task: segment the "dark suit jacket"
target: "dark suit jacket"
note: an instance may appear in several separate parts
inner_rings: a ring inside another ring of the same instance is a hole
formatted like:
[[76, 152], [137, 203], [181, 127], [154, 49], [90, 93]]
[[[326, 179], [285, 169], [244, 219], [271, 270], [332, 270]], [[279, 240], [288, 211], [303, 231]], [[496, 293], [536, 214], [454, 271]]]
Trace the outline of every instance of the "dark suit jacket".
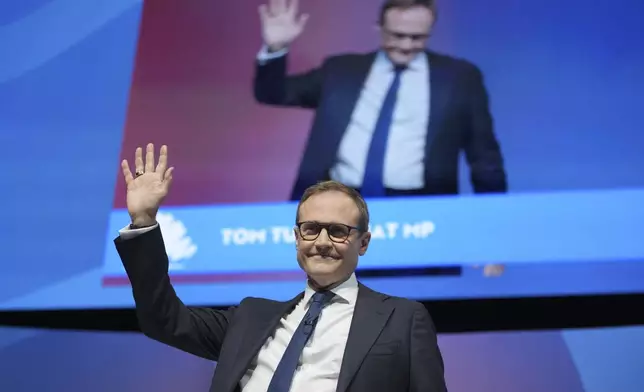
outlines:
[[[471, 170], [471, 179], [475, 193], [505, 192], [507, 188], [503, 160], [493, 129], [493, 122], [489, 109], [488, 97], [481, 73], [476, 66], [466, 61], [427, 51], [430, 68], [430, 89], [431, 99], [425, 156], [424, 188], [402, 194], [458, 194], [458, 164], [460, 151], [464, 151]], [[316, 110], [314, 121], [291, 196], [291, 200], [298, 200], [308, 186], [329, 178], [329, 170], [334, 164], [339, 146], [377, 52], [363, 54], [346, 54], [327, 58], [320, 67], [302, 74], [287, 76], [287, 56], [257, 64], [254, 85], [255, 99], [261, 103], [272, 105], [308, 108]]]
[[[186, 307], [176, 295], [168, 276], [168, 261], [160, 229], [152, 231], [128, 240], [115, 239], [115, 244], [126, 270], [132, 286], [137, 315], [142, 332], [150, 338], [217, 363], [210, 390], [214, 392], [239, 391], [239, 381], [266, 340], [275, 330], [281, 317], [292, 310], [302, 297], [302, 293], [286, 303], [259, 298], [246, 298], [238, 306], [222, 311], [206, 308]], [[337, 392], [387, 392], [391, 391], [438, 392], [446, 391], [442, 356], [438, 348], [434, 325], [426, 309], [419, 303], [378, 293], [360, 284], [358, 297], [339, 377]]]

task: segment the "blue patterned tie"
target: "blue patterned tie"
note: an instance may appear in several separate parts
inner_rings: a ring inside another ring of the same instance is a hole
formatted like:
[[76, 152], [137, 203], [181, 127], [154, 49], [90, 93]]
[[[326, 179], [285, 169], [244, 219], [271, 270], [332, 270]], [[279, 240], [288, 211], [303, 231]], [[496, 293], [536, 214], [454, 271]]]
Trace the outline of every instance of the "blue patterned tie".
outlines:
[[329, 302], [335, 293], [328, 291], [323, 292], [316, 292], [313, 296], [308, 310], [300, 324], [295, 331], [274, 373], [268, 388], [267, 392], [288, 392], [290, 388], [295, 371], [298, 365], [300, 356], [316, 325], [322, 308]]
[[394, 79], [390, 86], [380, 111], [376, 124], [367, 157], [363, 182], [361, 188], [361, 193], [363, 197], [380, 197], [385, 196], [385, 189], [383, 181], [385, 154], [389, 131], [391, 126], [402, 72], [404, 68], [396, 66]]

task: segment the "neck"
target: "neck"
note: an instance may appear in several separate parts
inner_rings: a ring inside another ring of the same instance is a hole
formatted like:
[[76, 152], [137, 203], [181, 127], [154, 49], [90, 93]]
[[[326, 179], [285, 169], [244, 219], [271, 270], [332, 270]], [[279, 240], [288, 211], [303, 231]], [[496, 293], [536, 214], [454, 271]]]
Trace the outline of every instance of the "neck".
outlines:
[[331, 290], [337, 287], [348, 280], [352, 274], [350, 274], [338, 281], [331, 282], [320, 280], [316, 280], [310, 276], [308, 276], [308, 280], [309, 284], [314, 290], [319, 291], [326, 291]]

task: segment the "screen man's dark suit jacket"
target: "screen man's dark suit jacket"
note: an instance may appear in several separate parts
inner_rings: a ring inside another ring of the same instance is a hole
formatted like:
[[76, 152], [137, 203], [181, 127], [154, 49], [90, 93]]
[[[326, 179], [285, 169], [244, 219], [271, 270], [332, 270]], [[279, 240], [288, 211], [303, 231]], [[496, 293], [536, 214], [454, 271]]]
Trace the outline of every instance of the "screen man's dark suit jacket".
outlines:
[[[490, 113], [487, 93], [481, 73], [476, 66], [466, 61], [427, 51], [427, 55], [430, 66], [430, 100], [429, 117], [425, 155], [424, 188], [411, 192], [402, 192], [398, 194], [432, 194], [437, 195], [458, 193], [458, 164], [460, 151], [464, 151], [470, 168], [473, 187], [476, 193], [506, 192], [507, 188], [505, 170], [499, 145], [493, 131], [493, 121]], [[327, 58], [320, 67], [303, 74], [287, 76], [287, 56], [257, 63], [254, 85], [255, 98], [258, 102], [271, 105], [308, 108], [316, 110], [314, 121], [291, 196], [291, 200], [299, 200], [306, 188], [322, 180], [329, 179], [329, 171], [335, 162], [338, 149], [377, 52], [363, 54], [347, 54]]]
[[[239, 390], [239, 381], [266, 340], [275, 330], [281, 317], [292, 310], [302, 297], [302, 293], [290, 301], [281, 302], [258, 298], [246, 298], [237, 306], [224, 311], [185, 306], [176, 295], [168, 276], [168, 261], [160, 229], [156, 229], [129, 240], [115, 239], [115, 244], [131, 283], [140, 327], [146, 336], [192, 354], [217, 362], [210, 392], [230, 392]], [[434, 325], [426, 309], [419, 303], [378, 293], [360, 284], [358, 297], [342, 364], [337, 391], [342, 392], [441, 392], [446, 391], [442, 357], [438, 347]]]

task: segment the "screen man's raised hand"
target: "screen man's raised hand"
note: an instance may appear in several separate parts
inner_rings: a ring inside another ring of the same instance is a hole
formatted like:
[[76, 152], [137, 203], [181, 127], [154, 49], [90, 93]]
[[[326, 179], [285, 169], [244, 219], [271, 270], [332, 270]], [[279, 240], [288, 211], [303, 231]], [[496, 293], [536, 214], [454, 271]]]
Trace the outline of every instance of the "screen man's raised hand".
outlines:
[[301, 34], [308, 19], [308, 15], [298, 13], [298, 0], [268, 0], [268, 3], [260, 6], [259, 11], [262, 29], [262, 35], [265, 45], [272, 51], [277, 51], [287, 47]]

